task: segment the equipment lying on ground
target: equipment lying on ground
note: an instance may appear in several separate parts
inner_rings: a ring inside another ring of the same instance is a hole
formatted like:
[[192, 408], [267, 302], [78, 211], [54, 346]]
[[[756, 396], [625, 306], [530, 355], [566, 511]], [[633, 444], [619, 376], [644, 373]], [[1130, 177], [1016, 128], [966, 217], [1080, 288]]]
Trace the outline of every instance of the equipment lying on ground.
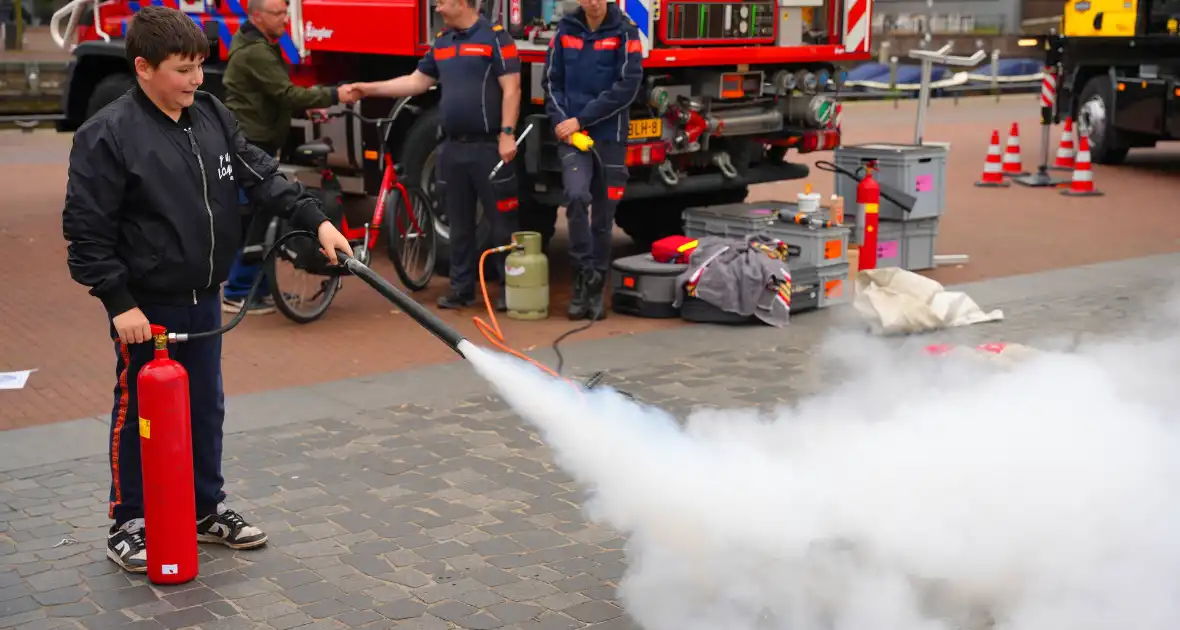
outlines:
[[[771, 201], [691, 208], [685, 212], [685, 236], [669, 236], [654, 243], [651, 252], [618, 259], [613, 265], [612, 307], [616, 312], [643, 317], [681, 317], [688, 321], [705, 323], [748, 324], [762, 321], [771, 325], [786, 324], [785, 313], [772, 316], [771, 302], [765, 300], [760, 310], [753, 301], [724, 298], [719, 292], [706, 297], [684, 290], [687, 281], [701, 282], [689, 276], [713, 265], [718, 285], [752, 295], [764, 291], [768, 297], [782, 290], [780, 301], [789, 307], [786, 313], [798, 313], [838, 304], [846, 299], [845, 288], [849, 272], [848, 257], [849, 229], [831, 220], [828, 207], [811, 213], [795, 212], [797, 204]], [[772, 262], [775, 257], [786, 271], [778, 281], [771, 274], [763, 274], [760, 280], [723, 269], [737, 255], [752, 252], [752, 261]], [[708, 259], [715, 252], [700, 254], [705, 243], [723, 243], [733, 248], [720, 263]], [[739, 289], [744, 277], [749, 288]]]
[[947, 291], [938, 281], [896, 267], [862, 271], [856, 277], [856, 295], [852, 305], [872, 331], [877, 334], [912, 334], [999, 320], [1003, 320], [1003, 312], [999, 308], [986, 313], [966, 293]]
[[[687, 313], [682, 311], [683, 318], [696, 317], [695, 321], [707, 323], [746, 323], [735, 319], [754, 317], [769, 325], [781, 327], [789, 321], [792, 277], [787, 265], [788, 251], [786, 243], [761, 236], [743, 241], [714, 237], [704, 237], [700, 239], [689, 260], [688, 268], [677, 278], [675, 307], [690, 306]], [[689, 300], [696, 300], [697, 304], [689, 305]]]

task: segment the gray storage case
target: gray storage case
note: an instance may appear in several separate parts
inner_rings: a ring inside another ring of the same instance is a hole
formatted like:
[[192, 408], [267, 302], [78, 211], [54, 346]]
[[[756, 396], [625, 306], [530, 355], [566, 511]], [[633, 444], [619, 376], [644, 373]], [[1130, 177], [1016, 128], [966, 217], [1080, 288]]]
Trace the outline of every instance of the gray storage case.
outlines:
[[[882, 143], [838, 147], [834, 152], [834, 164], [853, 173], [870, 161], [877, 161], [878, 169], [874, 174], [875, 180], [918, 198], [910, 214], [902, 209], [882, 196], [879, 207], [880, 220], [910, 221], [942, 216], [946, 205], [946, 174], [947, 150], [941, 147]], [[857, 192], [858, 182], [843, 174], [835, 173], [835, 194], [845, 197], [845, 214], [857, 214]], [[854, 242], [859, 243], [859, 238], [853, 238]]]

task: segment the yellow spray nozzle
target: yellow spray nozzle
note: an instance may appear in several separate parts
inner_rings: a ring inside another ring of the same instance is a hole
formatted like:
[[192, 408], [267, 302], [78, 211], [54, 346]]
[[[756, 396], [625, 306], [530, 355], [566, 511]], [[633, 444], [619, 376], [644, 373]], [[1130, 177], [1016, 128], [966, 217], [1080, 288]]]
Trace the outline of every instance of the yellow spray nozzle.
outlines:
[[593, 139], [589, 135], [582, 131], [578, 131], [571, 135], [571, 144], [581, 151], [587, 151], [593, 147], [594, 143]]

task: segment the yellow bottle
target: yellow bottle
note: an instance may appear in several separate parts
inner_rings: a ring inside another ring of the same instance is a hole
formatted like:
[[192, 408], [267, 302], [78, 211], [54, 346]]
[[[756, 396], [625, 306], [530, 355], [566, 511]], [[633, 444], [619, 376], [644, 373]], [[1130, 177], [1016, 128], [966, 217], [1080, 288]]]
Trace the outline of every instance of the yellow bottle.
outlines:
[[585, 152], [589, 150], [593, 147], [594, 143], [593, 139], [589, 135], [582, 131], [579, 131], [572, 134], [571, 139], [571, 144], [581, 151]]

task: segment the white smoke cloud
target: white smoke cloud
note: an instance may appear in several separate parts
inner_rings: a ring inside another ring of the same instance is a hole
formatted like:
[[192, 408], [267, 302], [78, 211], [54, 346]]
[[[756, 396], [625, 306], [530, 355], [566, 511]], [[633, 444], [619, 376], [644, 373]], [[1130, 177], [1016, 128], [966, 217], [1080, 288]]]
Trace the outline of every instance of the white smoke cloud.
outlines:
[[1004, 366], [957, 356], [930, 358], [913, 346], [899, 349], [877, 339], [841, 335], [825, 345], [827, 358], [854, 357], [860, 366], [845, 382], [766, 415], [747, 409], [696, 411], [682, 427], [665, 412], [633, 402], [609, 390], [580, 392], [511, 357], [475, 351], [468, 358], [511, 406], [539, 431], [560, 464], [589, 492], [588, 515], [628, 535], [628, 570], [620, 585], [620, 600], [645, 630], [942, 630], [993, 627], [999, 630], [1173, 630], [1180, 625], [1180, 534], [1180, 437], [1178, 433], [1180, 338], [1143, 337], [1083, 345], [1072, 352], [1039, 352]]

